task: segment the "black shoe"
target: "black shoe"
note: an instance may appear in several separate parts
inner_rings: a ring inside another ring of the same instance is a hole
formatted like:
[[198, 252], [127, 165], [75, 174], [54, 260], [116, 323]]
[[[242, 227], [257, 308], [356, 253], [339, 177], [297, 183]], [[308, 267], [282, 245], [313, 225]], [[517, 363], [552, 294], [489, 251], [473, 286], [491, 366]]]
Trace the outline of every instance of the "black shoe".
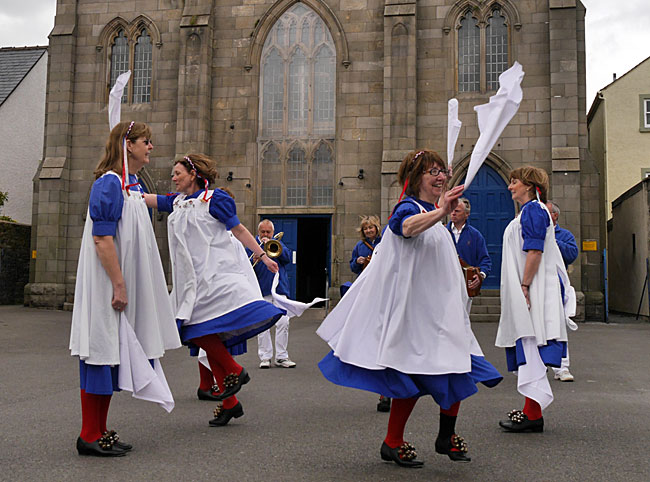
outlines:
[[113, 446], [118, 448], [126, 452], [131, 451], [133, 447], [129, 444], [119, 440], [119, 436], [113, 429], [104, 433], [102, 437], [107, 439], [108, 441], [112, 442]]
[[463, 438], [455, 434], [448, 438], [444, 438], [438, 437], [435, 442], [435, 449], [437, 453], [447, 455], [453, 461], [466, 462], [470, 462], [471, 458], [467, 456], [468, 448], [467, 444]]
[[235, 406], [229, 409], [223, 409], [220, 405], [214, 410], [215, 418], [209, 421], [209, 426], [225, 426], [233, 418], [238, 418], [244, 415], [243, 407], [239, 401]]
[[543, 432], [544, 422], [543, 417], [535, 420], [531, 420], [522, 412], [518, 410], [514, 410], [508, 413], [509, 419], [500, 421], [499, 424], [502, 428], [509, 432]]
[[391, 401], [391, 397], [385, 397], [380, 395], [380, 397], [379, 401], [377, 405], [377, 411], [380, 412], [390, 412]]
[[412, 445], [406, 442], [397, 448], [391, 448], [383, 441], [380, 452], [382, 460], [389, 461], [393, 461], [399, 465], [399, 466], [411, 468], [421, 468], [425, 462], [414, 460], [417, 456], [415, 449]]
[[199, 387], [197, 390], [197, 396], [199, 400], [213, 401], [217, 401], [217, 395], [219, 394], [218, 385], [214, 385], [207, 391], [201, 390]]
[[106, 448], [102, 448], [99, 443], [101, 439], [91, 442], [86, 442], [78, 436], [76, 447], [79, 455], [83, 455], [103, 457], [118, 457], [126, 455], [127, 452], [112, 445], [107, 446]]
[[216, 396], [215, 401], [222, 401], [234, 395], [239, 392], [242, 386], [250, 381], [250, 377], [247, 372], [245, 368], [242, 367], [242, 370], [239, 375], [231, 374], [227, 375], [224, 379], [223, 386], [224, 384], [224, 391], [220, 394]]

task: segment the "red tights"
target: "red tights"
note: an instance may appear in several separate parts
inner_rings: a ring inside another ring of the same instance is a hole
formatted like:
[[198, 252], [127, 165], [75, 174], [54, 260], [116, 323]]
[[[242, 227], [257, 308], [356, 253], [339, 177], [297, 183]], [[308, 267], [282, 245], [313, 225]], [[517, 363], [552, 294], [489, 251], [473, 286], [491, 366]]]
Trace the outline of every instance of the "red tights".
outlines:
[[526, 397], [523, 412], [528, 418], [530, 420], [537, 420], [542, 418], [542, 410], [540, 405], [534, 400]]
[[111, 395], [99, 395], [87, 393], [82, 388], [81, 392], [82, 426], [80, 437], [87, 442], [93, 442], [99, 439], [103, 433], [107, 431], [107, 416], [111, 399]]
[[[404, 443], [404, 432], [406, 423], [418, 399], [416, 398], [410, 398], [406, 399], [393, 399], [389, 418], [387, 434], [384, 441], [390, 448], [396, 448]], [[456, 417], [459, 411], [460, 401], [455, 403], [448, 409], [440, 409], [441, 419], [441, 433], [451, 430], [451, 433], [443, 435], [452, 436], [454, 429]]]
[[[241, 374], [242, 368], [233, 358], [217, 334], [213, 334], [193, 339], [192, 342], [201, 348], [206, 352], [211, 371], [219, 386], [223, 390], [223, 380], [229, 373]], [[238, 404], [237, 397], [233, 396], [223, 401], [223, 409], [229, 409]]]

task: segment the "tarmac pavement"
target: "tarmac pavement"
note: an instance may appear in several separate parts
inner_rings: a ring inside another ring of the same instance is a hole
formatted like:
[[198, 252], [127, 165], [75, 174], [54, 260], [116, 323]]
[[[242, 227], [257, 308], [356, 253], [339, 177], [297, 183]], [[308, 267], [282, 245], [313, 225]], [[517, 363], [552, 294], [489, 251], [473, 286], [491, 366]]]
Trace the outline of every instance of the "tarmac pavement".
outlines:
[[155, 404], [133, 399], [127, 391], [114, 395], [109, 414], [109, 428], [116, 429], [124, 441], [134, 444], [134, 450], [125, 457], [110, 459], [77, 456], [75, 444], [81, 424], [77, 362], [67, 351], [71, 313], [31, 309], [18, 306], [0, 306], [0, 480], [131, 480], [326, 481], [435, 481], [439, 480], [536, 481], [650, 481], [649, 431], [650, 393], [650, 323], [584, 323], [570, 335], [571, 370], [577, 380], [571, 384], [551, 380], [556, 400], [545, 412], [545, 432], [540, 434], [504, 434], [497, 424], [510, 409], [523, 407], [523, 399], [516, 391], [516, 377], [505, 373], [504, 351], [493, 346], [497, 324], [474, 324], [473, 329], [488, 359], [506, 376], [494, 390], [481, 387], [479, 393], [462, 403], [456, 430], [468, 441], [472, 463], [455, 463], [433, 451], [438, 427], [438, 408], [430, 397], [420, 399], [407, 425], [405, 438], [416, 446], [419, 458], [425, 461], [423, 469], [405, 469], [380, 460], [379, 453], [389, 415], [376, 412], [376, 394], [336, 386], [324, 380], [316, 365], [329, 349], [315, 333], [324, 311], [313, 309], [291, 323], [289, 352], [298, 366], [294, 369], [259, 370], [255, 340], [249, 341], [249, 352], [237, 360], [249, 370], [252, 380], [238, 395], [246, 414], [224, 427], [208, 427], [215, 403], [197, 400], [198, 374], [197, 363], [184, 348], [168, 352], [163, 359], [164, 370], [177, 404], [171, 415]]

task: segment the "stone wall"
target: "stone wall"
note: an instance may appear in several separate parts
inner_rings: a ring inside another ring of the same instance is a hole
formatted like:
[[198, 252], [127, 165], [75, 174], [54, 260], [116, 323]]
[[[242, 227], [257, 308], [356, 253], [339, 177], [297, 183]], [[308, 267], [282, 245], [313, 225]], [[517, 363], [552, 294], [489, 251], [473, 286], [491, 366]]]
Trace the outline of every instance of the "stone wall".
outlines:
[[29, 279], [30, 253], [29, 249], [31, 229], [29, 225], [10, 222], [0, 220], [0, 304], [22, 304], [24, 288]]
[[[158, 0], [98, 2], [89, 0], [58, 0], [55, 27], [51, 35], [45, 152], [36, 187], [34, 244], [39, 254], [34, 266], [32, 304], [59, 306], [73, 302], [75, 273], [92, 172], [108, 133], [106, 106], [106, 70], [111, 28], [119, 24], [128, 29], [145, 20], [153, 35], [153, 79], [151, 104], [123, 104], [122, 118], [147, 122], [152, 126], [155, 149], [144, 177], [150, 188], [162, 193], [169, 190], [170, 160], [189, 151], [204, 152], [216, 159], [222, 176], [217, 185], [229, 187], [236, 196], [238, 217], [251, 230], [260, 215], [332, 215], [332, 287], [352, 279], [348, 264], [350, 253], [358, 238], [356, 231], [360, 214], [381, 214], [384, 223], [400, 191], [395, 174], [400, 161], [409, 150], [422, 147], [446, 153], [447, 100], [457, 96], [463, 125], [456, 148], [453, 184], [461, 181], [479, 133], [473, 107], [487, 102], [493, 91], [458, 92], [456, 73], [456, 20], [468, 7], [468, 1], [435, 0], [301, 0], [322, 18], [333, 37], [336, 53], [336, 121], [334, 199], [331, 207], [263, 207], [258, 198], [262, 175], [258, 155], [260, 59], [264, 42], [275, 22], [296, 0], [190, 1]], [[598, 237], [598, 173], [586, 151], [584, 47], [584, 9], [578, 0], [520, 2], [500, 1], [510, 20], [509, 62], [519, 61], [525, 68], [524, 102], [490, 154], [490, 165], [505, 178], [511, 169], [532, 163], [552, 174], [553, 196], [563, 209], [560, 223], [574, 233], [577, 239]], [[577, 291], [597, 292], [601, 289], [600, 262], [597, 255], [583, 253], [570, 274]], [[154, 223], [163, 262], [168, 267], [165, 215], [155, 215]], [[359, 169], [365, 170], [363, 179], [356, 178]], [[472, 2], [488, 8], [490, 2]], [[231, 170], [233, 181], [224, 179]]]

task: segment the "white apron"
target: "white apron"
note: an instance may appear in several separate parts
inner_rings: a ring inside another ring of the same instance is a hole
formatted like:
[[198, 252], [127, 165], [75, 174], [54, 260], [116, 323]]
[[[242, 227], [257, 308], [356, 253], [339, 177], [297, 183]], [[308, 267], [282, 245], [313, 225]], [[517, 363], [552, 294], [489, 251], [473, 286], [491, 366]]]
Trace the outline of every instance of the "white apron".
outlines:
[[[175, 199], [173, 211], [168, 218], [168, 238], [172, 264], [173, 282], [171, 301], [176, 318], [183, 321], [183, 325], [194, 325], [217, 318], [252, 302], [262, 300], [261, 293], [257, 284], [250, 283], [250, 264], [245, 268], [241, 255], [235, 248], [225, 224], [214, 218], [209, 212], [209, 203], [198, 199], [188, 199], [182, 194]], [[208, 198], [212, 195], [213, 191], [209, 191]]]
[[403, 373], [433, 375], [452, 373], [467, 373], [471, 371], [471, 354], [482, 356], [481, 350], [471, 330], [469, 317], [466, 311], [467, 293], [461, 269], [451, 236], [440, 222], [413, 238], [404, 238], [387, 229], [380, 244], [374, 249], [372, 261], [352, 285], [350, 289], [317, 330], [317, 334], [327, 342], [341, 361], [371, 370], [378, 370], [390, 367]]
[[[124, 204], [114, 240], [122, 273], [126, 286], [128, 303], [124, 312], [148, 360], [162, 357], [166, 349], [177, 348], [181, 346], [171, 306], [161, 262], [150, 218], [141, 193], [132, 190], [128, 196], [123, 190]], [[89, 365], [120, 365], [120, 313], [112, 308], [112, 284], [96, 253], [92, 232], [93, 222], [88, 211], [84, 229], [77, 272], [70, 342], [71, 355], [77, 355]], [[105, 175], [119, 175], [108, 171]]]
[[[575, 315], [575, 291], [571, 285], [560, 251], [555, 240], [554, 227], [551, 220], [547, 229], [540, 266], [529, 287], [529, 293], [531, 306], [529, 311], [521, 286], [527, 254], [524, 250], [520, 215], [511, 221], [504, 232], [500, 290], [501, 300], [501, 315], [495, 344], [499, 347], [513, 347], [518, 339], [525, 337], [535, 337], [538, 346], [546, 345], [548, 340], [567, 341], [567, 325], [574, 329], [578, 327], [568, 317]], [[559, 277], [561, 277], [565, 290], [565, 299], [562, 301]], [[540, 203], [543, 209], [548, 213], [546, 206]]]

